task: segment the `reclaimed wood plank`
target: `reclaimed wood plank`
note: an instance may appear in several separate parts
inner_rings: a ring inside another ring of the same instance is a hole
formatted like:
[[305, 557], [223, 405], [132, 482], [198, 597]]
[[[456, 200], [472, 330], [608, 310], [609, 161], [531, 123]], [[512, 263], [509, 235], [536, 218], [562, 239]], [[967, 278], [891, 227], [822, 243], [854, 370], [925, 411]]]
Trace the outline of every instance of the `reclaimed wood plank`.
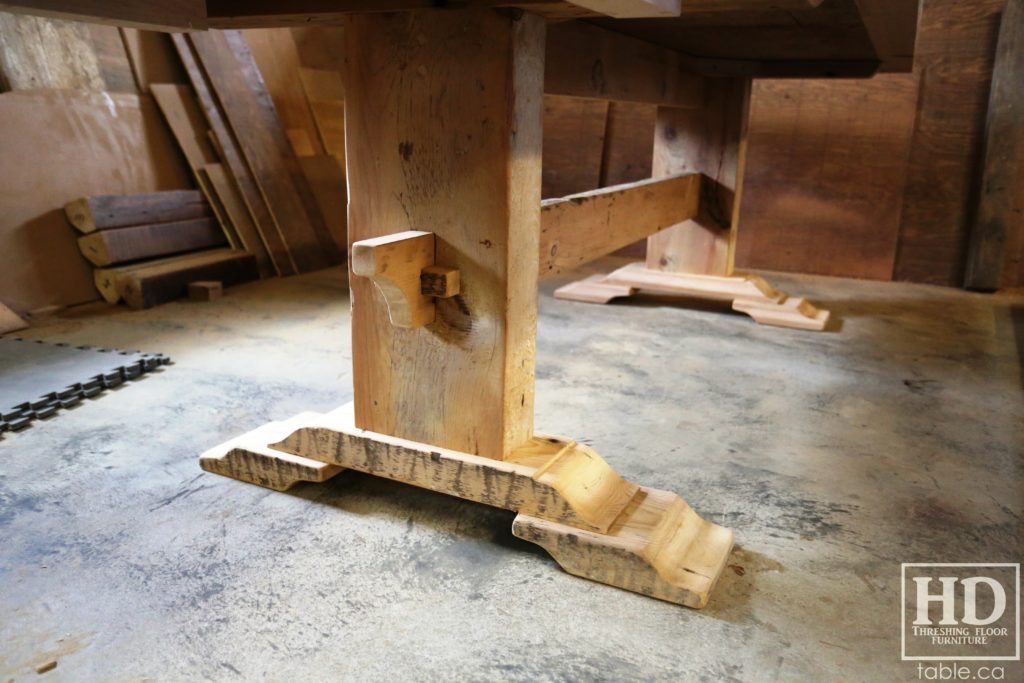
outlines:
[[236, 139], [299, 272], [321, 269], [341, 262], [341, 256], [324, 222], [260, 76], [258, 69], [240, 31], [193, 33], [189, 39], [203, 65], [204, 70], [235, 135]]

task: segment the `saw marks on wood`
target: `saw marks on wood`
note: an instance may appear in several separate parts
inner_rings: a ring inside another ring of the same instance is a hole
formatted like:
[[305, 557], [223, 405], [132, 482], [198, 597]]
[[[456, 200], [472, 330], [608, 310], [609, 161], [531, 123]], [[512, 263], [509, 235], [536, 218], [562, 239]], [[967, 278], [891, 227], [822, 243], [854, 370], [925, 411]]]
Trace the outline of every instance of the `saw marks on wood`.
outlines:
[[285, 422], [271, 423], [203, 453], [199, 461], [204, 470], [282, 491], [301, 481], [322, 481], [347, 468], [520, 513], [512, 526], [515, 535], [543, 546], [567, 572], [690, 607], [704, 607], [732, 547], [732, 531], [701, 519], [677, 494], [639, 486], [624, 479], [590, 447], [559, 437], [535, 436], [503, 462], [356, 428], [352, 403], [328, 414], [305, 413]]

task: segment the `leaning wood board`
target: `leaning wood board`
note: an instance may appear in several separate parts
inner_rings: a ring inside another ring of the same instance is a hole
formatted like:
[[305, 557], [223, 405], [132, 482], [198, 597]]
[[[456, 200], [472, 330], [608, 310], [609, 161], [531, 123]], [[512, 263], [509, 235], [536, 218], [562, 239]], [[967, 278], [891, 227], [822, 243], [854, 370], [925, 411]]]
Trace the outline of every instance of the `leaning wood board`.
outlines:
[[[183, 34], [173, 34], [172, 39], [191, 81], [220, 153], [252, 218], [261, 240], [278, 275], [287, 276], [297, 272], [296, 266], [256, 181], [220, 108], [203, 71], [191, 46]], [[246, 244], [241, 233], [245, 247], [257, 254], [254, 241]], [[262, 271], [266, 275], [265, 262], [261, 265]], [[227, 200], [222, 196], [221, 201], [227, 205]]]
[[93, 265], [102, 266], [154, 258], [183, 252], [200, 250], [223, 245], [226, 237], [215, 221], [209, 218], [130, 227], [96, 232], [80, 237], [78, 241], [83, 254]]
[[[349, 243], [408, 230], [432, 231], [437, 237], [435, 264], [459, 269], [464, 289], [457, 297], [437, 300], [435, 321], [426, 327], [400, 330], [389, 323], [387, 304], [368, 278], [351, 277], [353, 356], [356, 422], [361, 428], [498, 459], [531, 437], [533, 412], [533, 358], [536, 332], [544, 21], [529, 13], [518, 19], [489, 11], [357, 15], [346, 19], [345, 34], [350, 49], [345, 78], [347, 124], [361, 134], [348, 138]], [[416, 113], [405, 116], [381, 116], [383, 111]], [[446, 97], [435, 95], [446, 87]]]
[[200, 60], [241, 149], [298, 270], [303, 272], [324, 268], [341, 262], [341, 258], [303, 175], [268, 94], [260, 78], [259, 71], [240, 33], [235, 31], [190, 34], [188, 39]]

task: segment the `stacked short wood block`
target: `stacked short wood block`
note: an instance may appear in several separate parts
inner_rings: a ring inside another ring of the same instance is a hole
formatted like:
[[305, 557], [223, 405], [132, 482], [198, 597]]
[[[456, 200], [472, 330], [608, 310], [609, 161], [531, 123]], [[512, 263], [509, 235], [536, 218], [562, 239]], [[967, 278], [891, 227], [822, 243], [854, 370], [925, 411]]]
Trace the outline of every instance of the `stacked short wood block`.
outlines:
[[177, 191], [129, 195], [109, 195], [79, 198], [65, 205], [65, 212], [72, 225], [83, 234], [78, 240], [83, 256], [96, 266], [95, 279], [97, 288], [106, 301], [115, 303], [122, 299], [132, 308], [146, 308], [182, 297], [187, 294], [189, 284], [197, 280], [217, 281], [229, 286], [259, 277], [254, 256], [246, 252], [228, 248], [228, 239], [215, 218], [211, 207], [198, 190]]

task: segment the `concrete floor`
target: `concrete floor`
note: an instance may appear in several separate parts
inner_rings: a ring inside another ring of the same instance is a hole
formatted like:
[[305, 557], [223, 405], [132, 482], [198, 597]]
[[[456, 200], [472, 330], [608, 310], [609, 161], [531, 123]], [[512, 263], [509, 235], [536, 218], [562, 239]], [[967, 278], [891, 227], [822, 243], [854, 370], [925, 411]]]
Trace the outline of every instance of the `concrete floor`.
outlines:
[[[196, 461], [200, 451], [260, 424], [307, 410], [326, 411], [351, 399], [348, 301], [340, 272], [328, 272], [243, 286], [215, 303], [175, 303], [145, 312], [95, 306], [57, 317], [25, 332], [26, 337], [167, 353], [174, 365], [0, 441], [0, 681], [279, 680], [510, 680], [891, 681], [916, 679], [916, 668], [899, 660], [900, 563], [911, 561], [1020, 561], [1022, 553], [1024, 406], [1020, 347], [1024, 342], [1024, 300], [919, 286], [772, 275], [779, 287], [810, 296], [841, 319], [841, 330], [822, 334], [758, 326], [743, 316], [672, 306], [658, 299], [603, 307], [553, 300], [551, 282], [542, 291], [537, 366], [537, 429], [588, 442], [629, 479], [681, 493], [702, 515], [735, 529], [739, 546], [708, 608], [696, 612], [569, 576], [541, 551], [510, 536], [512, 514], [348, 471], [325, 485], [305, 484], [285, 495], [201, 472]], [[58, 668], [40, 677], [33, 667], [51, 658]]]

